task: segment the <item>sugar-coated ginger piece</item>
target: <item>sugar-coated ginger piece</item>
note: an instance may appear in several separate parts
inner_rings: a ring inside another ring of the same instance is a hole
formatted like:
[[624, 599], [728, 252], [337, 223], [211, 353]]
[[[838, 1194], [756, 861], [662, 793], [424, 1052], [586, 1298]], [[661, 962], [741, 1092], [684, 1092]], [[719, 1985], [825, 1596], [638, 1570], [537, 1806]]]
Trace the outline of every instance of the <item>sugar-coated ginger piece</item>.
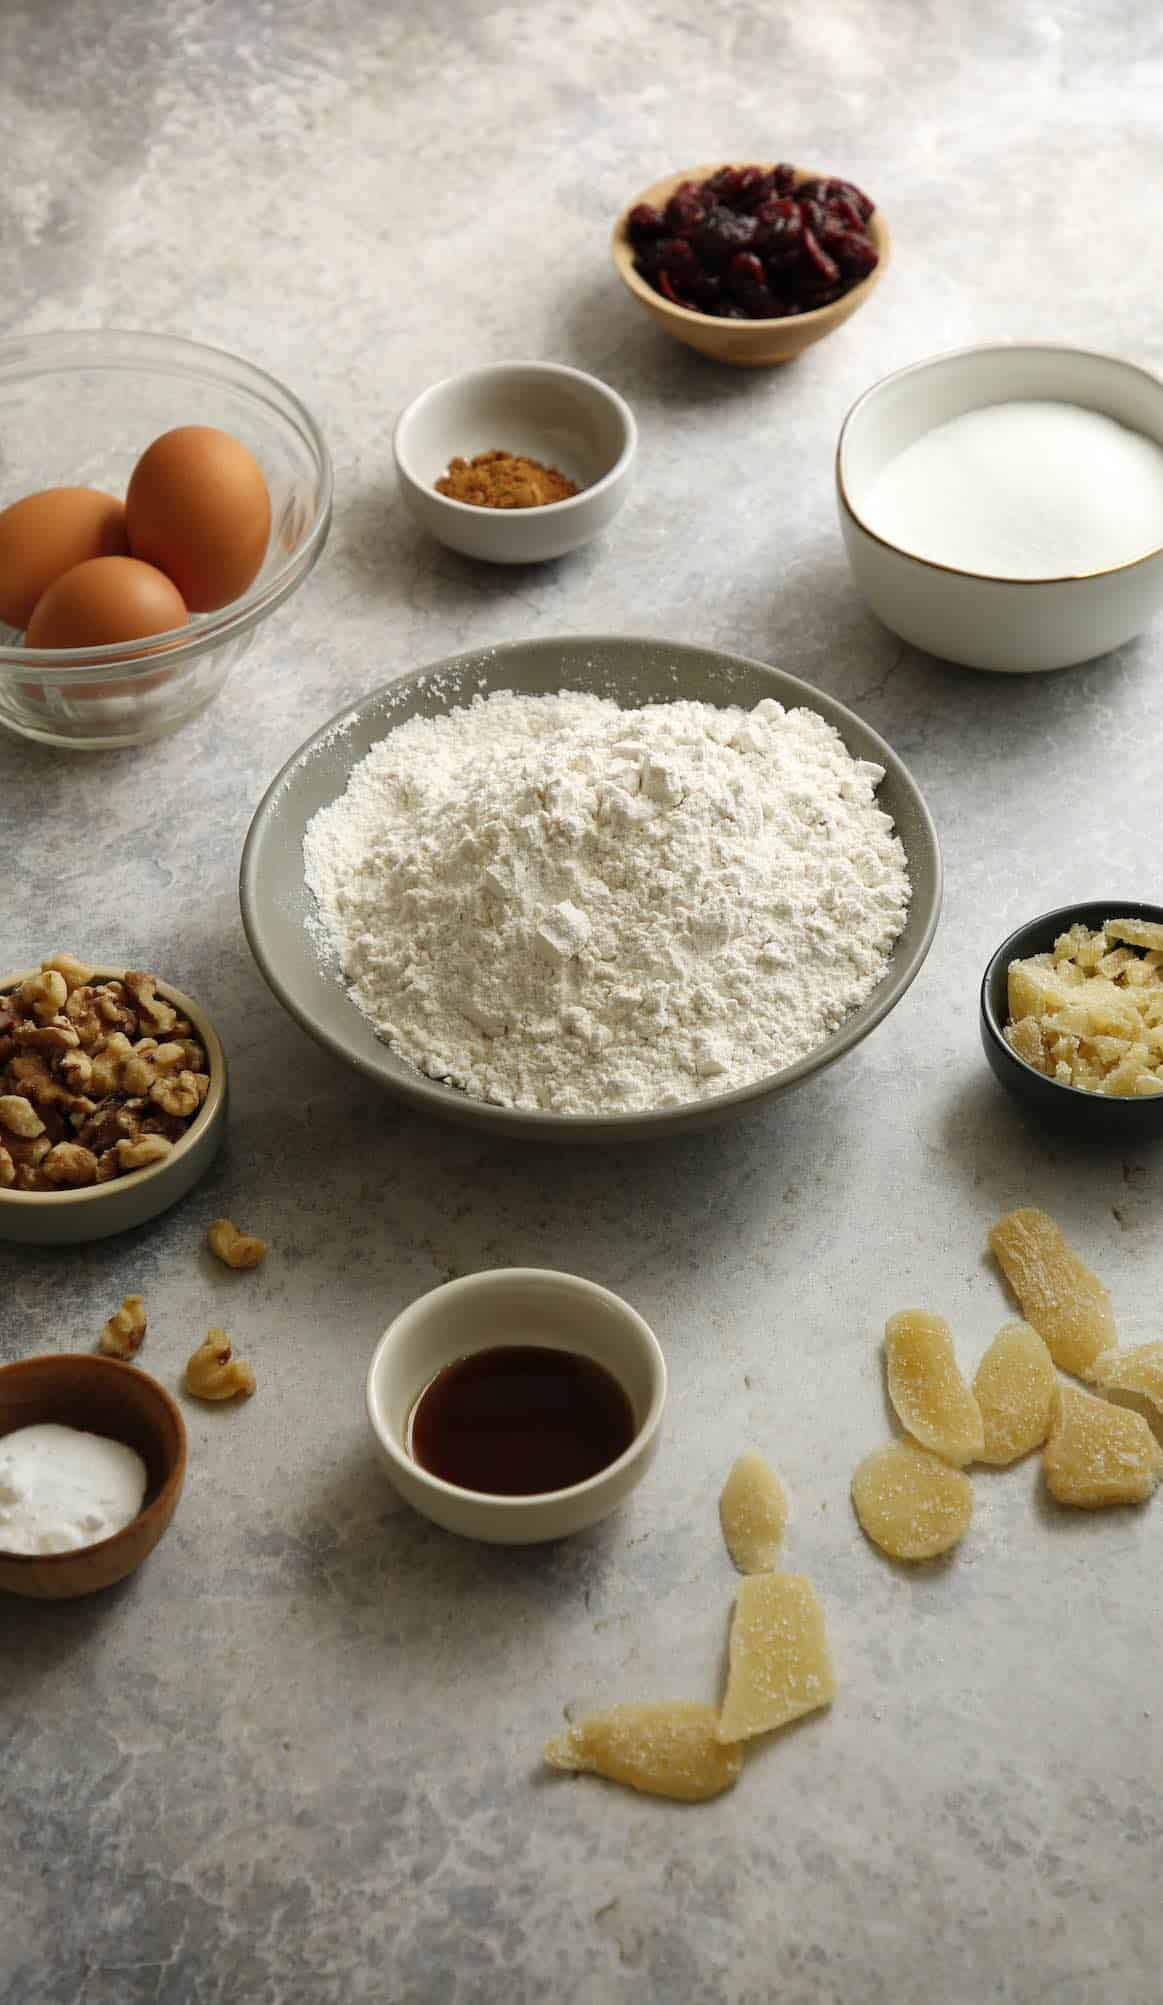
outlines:
[[743, 1574], [758, 1574], [774, 1568], [787, 1519], [787, 1501], [782, 1485], [762, 1457], [752, 1450], [739, 1455], [727, 1478], [719, 1499], [720, 1523], [727, 1548], [734, 1565]]
[[1044, 1451], [1043, 1466], [1048, 1488], [1059, 1503], [1085, 1509], [1143, 1502], [1151, 1496], [1163, 1472], [1163, 1449], [1142, 1415], [1066, 1385], [1060, 1385], [1051, 1432]]
[[919, 1310], [906, 1310], [891, 1317], [885, 1327], [885, 1352], [889, 1397], [903, 1427], [923, 1446], [959, 1468], [980, 1456], [983, 1444], [982, 1418], [975, 1398], [959, 1372], [948, 1325], [942, 1318]]
[[677, 1701], [646, 1704], [618, 1704], [579, 1720], [543, 1747], [546, 1764], [560, 1770], [593, 1773], [645, 1793], [690, 1802], [708, 1800], [733, 1786], [741, 1772], [743, 1753], [741, 1746], [724, 1744], [717, 1736], [719, 1717], [714, 1708], [697, 1702]]
[[1130, 918], [1107, 921], [1103, 930], [1109, 940], [1155, 951], [1163, 950], [1163, 923]]
[[1057, 1383], [1053, 1362], [1045, 1342], [1027, 1322], [1013, 1322], [1003, 1327], [982, 1358], [972, 1387], [983, 1421], [984, 1440], [979, 1459], [994, 1466], [1006, 1466], [1044, 1444], [1050, 1427]]
[[810, 1581], [800, 1575], [768, 1572], [739, 1582], [730, 1636], [728, 1678], [717, 1730], [719, 1739], [730, 1744], [773, 1730], [831, 1703], [837, 1688], [828, 1645], [823, 1612]]
[[1038, 1208], [1020, 1208], [1005, 1215], [991, 1230], [988, 1242], [1019, 1304], [1024, 1317], [1043, 1338], [1057, 1367], [1084, 1378], [1102, 1352], [1117, 1348], [1118, 1337], [1108, 1292], [1096, 1275], [1076, 1256], [1053, 1219]]
[[867, 1537], [893, 1559], [918, 1561], [937, 1557], [952, 1549], [968, 1529], [973, 1511], [973, 1491], [969, 1477], [912, 1441], [902, 1441], [872, 1452], [859, 1464], [852, 1481], [852, 1498], [858, 1520]]
[[1144, 1400], [1163, 1418], [1163, 1341], [1155, 1341], [1130, 1349], [1104, 1353], [1096, 1360], [1091, 1373], [1091, 1380], [1105, 1392], [1120, 1392], [1134, 1395]]

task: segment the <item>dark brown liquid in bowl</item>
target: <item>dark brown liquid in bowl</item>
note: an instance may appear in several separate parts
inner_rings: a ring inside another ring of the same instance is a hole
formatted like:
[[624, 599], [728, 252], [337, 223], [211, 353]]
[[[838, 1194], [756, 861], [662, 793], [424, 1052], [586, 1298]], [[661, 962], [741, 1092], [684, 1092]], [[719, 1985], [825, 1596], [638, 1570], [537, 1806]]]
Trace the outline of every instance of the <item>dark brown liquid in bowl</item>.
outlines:
[[538, 1345], [494, 1347], [462, 1358], [443, 1369], [422, 1392], [413, 1411], [410, 1436], [411, 1456], [425, 1470], [460, 1487], [492, 1495], [522, 1496], [565, 1489], [594, 1476], [624, 1453], [635, 1437], [636, 1425], [630, 1400], [615, 1377], [594, 1360], [579, 1354]]

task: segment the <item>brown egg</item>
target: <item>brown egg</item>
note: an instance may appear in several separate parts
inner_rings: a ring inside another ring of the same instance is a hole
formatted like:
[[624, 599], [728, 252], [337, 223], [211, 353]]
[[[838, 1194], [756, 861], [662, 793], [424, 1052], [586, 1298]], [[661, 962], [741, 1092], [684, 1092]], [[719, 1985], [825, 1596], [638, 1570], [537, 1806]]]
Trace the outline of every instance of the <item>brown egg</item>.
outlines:
[[153, 442], [138, 462], [130, 479], [126, 504], [130, 548], [134, 555], [161, 568], [175, 581], [191, 611], [215, 611], [241, 596], [257, 576], [266, 552], [271, 527], [271, 503], [264, 475], [247, 448], [224, 432], [209, 427], [189, 426], [169, 431]]
[[23, 630], [41, 596], [55, 580], [76, 565], [94, 558], [128, 553], [125, 507], [113, 495], [85, 487], [58, 487], [38, 492], [12, 504], [0, 514], [0, 622]]
[[111, 556], [82, 562], [57, 579], [38, 602], [26, 629], [26, 645], [31, 648], [76, 648], [120, 643], [163, 633], [187, 624], [187, 607], [173, 582], [155, 567], [131, 557]]

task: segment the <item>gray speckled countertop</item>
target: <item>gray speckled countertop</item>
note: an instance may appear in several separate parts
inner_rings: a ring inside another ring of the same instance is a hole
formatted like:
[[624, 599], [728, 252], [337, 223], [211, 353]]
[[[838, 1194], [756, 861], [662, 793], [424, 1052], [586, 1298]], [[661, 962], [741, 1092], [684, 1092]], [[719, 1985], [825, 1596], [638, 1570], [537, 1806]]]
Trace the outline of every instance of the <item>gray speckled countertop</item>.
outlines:
[[[999, 1208], [1044, 1202], [1109, 1281], [1127, 1342], [1159, 1336], [1161, 1157], [1073, 1152], [1034, 1133], [985, 1072], [974, 1020], [981, 963], [1011, 922], [1074, 896], [1149, 895], [1157, 880], [1163, 629], [1081, 671], [1012, 681], [948, 669], [901, 647], [867, 616], [849, 583], [832, 508], [830, 454], [847, 404], [880, 373], [937, 349], [994, 336], [1048, 335], [1163, 363], [1153, 252], [1162, 187], [1163, 48], [1152, 8], [1046, 0], [825, 0], [817, 7], [573, 4], [382, 7], [373, 0], [9, 1], [0, 9], [0, 325], [12, 332], [107, 323], [173, 330], [241, 351], [285, 378], [317, 412], [337, 458], [337, 517], [326, 559], [206, 715], [163, 745], [101, 758], [0, 743], [5, 964], [60, 947], [155, 967], [205, 1000], [229, 1045], [236, 1084], [228, 1150], [178, 1211], [129, 1238], [68, 1252], [0, 1252], [0, 1354], [89, 1345], [126, 1289], [144, 1292], [152, 1323], [143, 1362], [170, 1383], [209, 1322], [224, 1321], [259, 1372], [258, 1396], [240, 1411], [189, 1410], [191, 1473], [175, 1528], [136, 1580], [86, 1604], [0, 1607], [0, 1996], [6, 2005], [640, 2005], [1149, 2004], [1161, 1971], [1160, 1512], [1053, 1518], [1038, 1501], [1036, 1467], [977, 1479], [977, 1520], [954, 1563], [905, 1576], [862, 1543], [846, 1501], [852, 1466], [887, 1431], [876, 1342], [886, 1312], [917, 1299], [948, 1313], [969, 1366], [1008, 1312], [983, 1244]], [[235, 868], [250, 814], [270, 775], [311, 729], [370, 685], [457, 648], [568, 629], [679, 633], [779, 662], [855, 706], [909, 761], [940, 823], [949, 873], [945, 918], [924, 974], [890, 1021], [844, 1065], [749, 1123], [663, 1149], [571, 1154], [481, 1144], [380, 1103], [285, 1020], [251, 965], [238, 920]], [[439, 1534], [398, 1503], [369, 1454], [361, 1382], [373, 1342], [400, 1304], [449, 1275], [516, 1261], [575, 1268], [625, 1293], [660, 1332], [673, 1373], [667, 1437], [653, 1476], [618, 1519], [556, 1548], [491, 1552]], [[682, 161], [778, 152], [851, 174], [881, 199], [896, 237], [892, 273], [854, 322], [786, 372], [724, 374], [656, 334], [611, 274], [605, 236], [624, 194]], [[842, 1690], [836, 1706], [759, 1753], [734, 1793], [694, 1811], [540, 1773], [538, 1748], [568, 1700], [716, 1694], [732, 1585], [714, 1510], [722, 1474], [745, 1442], [768, 1450], [795, 1498], [787, 1562], [814, 1578], [826, 1606]], [[642, 426], [640, 483], [614, 534], [573, 558], [524, 574], [474, 568], [422, 539], [398, 504], [389, 448], [393, 416], [422, 385], [462, 365], [525, 354], [594, 369], [627, 395]], [[206, 1220], [224, 1211], [274, 1241], [258, 1276], [215, 1271], [201, 1245]]]

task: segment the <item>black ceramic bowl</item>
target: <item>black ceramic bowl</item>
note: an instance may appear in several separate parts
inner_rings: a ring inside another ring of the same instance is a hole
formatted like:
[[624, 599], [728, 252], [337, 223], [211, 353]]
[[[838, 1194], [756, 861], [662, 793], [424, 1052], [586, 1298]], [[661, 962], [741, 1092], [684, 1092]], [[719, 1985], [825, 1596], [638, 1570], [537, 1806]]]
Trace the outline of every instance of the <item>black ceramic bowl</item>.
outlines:
[[1012, 932], [991, 957], [982, 980], [980, 1000], [980, 1030], [986, 1057], [999, 1082], [1034, 1113], [1061, 1130], [1084, 1139], [1118, 1140], [1130, 1146], [1163, 1137], [1163, 1095], [1140, 1098], [1110, 1097], [1063, 1084], [1035, 1070], [1011, 1049], [1002, 1032], [1009, 1015], [1007, 977], [1010, 962], [1052, 949], [1055, 939], [1077, 921], [1095, 930], [1111, 917], [1138, 918], [1163, 923], [1163, 906], [1117, 898], [1062, 907], [1039, 916]]

